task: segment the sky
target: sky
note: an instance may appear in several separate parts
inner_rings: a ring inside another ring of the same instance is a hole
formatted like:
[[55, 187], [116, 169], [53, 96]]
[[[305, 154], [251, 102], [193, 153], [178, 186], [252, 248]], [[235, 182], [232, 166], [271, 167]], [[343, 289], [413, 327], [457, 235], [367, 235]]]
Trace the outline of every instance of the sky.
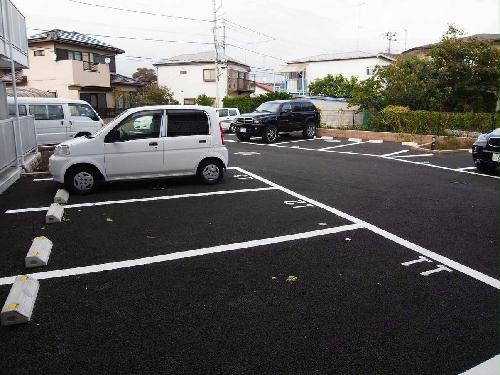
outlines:
[[[396, 53], [420, 45], [437, 42], [450, 24], [458, 26], [468, 35], [480, 33], [499, 33], [499, 0], [321, 0], [221, 0], [217, 0], [217, 5], [222, 5], [217, 16], [226, 19], [226, 54], [253, 67], [259, 81], [272, 81], [272, 70], [293, 59], [325, 53], [338, 53], [360, 51], [373, 53], [387, 51], [388, 42], [383, 36], [388, 32], [396, 33], [391, 52]], [[95, 34], [97, 38], [126, 51], [117, 57], [117, 72], [129, 76], [139, 67], [151, 67], [154, 61], [185, 53], [195, 53], [213, 49], [212, 22], [212, 0], [11, 0], [26, 17], [28, 35], [55, 28], [87, 34]], [[99, 7], [95, 5], [146, 12], [149, 14]]]

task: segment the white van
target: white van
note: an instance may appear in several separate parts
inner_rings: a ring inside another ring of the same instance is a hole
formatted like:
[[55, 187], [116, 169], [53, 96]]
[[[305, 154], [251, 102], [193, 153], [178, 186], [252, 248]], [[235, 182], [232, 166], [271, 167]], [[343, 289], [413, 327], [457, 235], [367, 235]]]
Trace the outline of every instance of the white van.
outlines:
[[240, 116], [240, 112], [238, 108], [218, 108], [217, 110], [219, 117], [223, 130], [230, 133], [234, 133], [235, 127], [234, 129], [234, 124], [236, 117]]
[[81, 137], [58, 144], [49, 160], [49, 169], [55, 181], [63, 183], [73, 192], [83, 195], [94, 190], [100, 182], [129, 179], [139, 179], [172, 176], [197, 175], [205, 184], [215, 184], [222, 180], [224, 171], [228, 164], [228, 152], [224, 144], [223, 133], [216, 110], [212, 107], [165, 105], [133, 108], [126, 111], [113, 120], [94, 135], [89, 137]]
[[[18, 97], [19, 116], [33, 115], [35, 119], [35, 127], [37, 142], [38, 145], [54, 145], [72, 138], [93, 134], [103, 126], [103, 121], [88, 103], [82, 100], [77, 100], [60, 98]], [[9, 114], [15, 116], [15, 111], [14, 98], [8, 97]]]

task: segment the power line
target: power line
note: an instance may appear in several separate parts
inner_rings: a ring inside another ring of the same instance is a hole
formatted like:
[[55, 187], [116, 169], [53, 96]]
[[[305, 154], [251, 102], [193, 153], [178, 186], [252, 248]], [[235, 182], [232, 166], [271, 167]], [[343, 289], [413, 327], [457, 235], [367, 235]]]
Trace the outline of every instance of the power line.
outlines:
[[87, 2], [78, 0], [65, 0], [67, 1], [78, 4], [113, 10], [132, 13], [163, 17], [175, 19], [186, 20], [191, 21], [202, 22], [206, 22], [210, 23], [214, 21], [207, 19], [202, 19], [184, 16], [178, 16], [160, 13], [151, 12], [134, 9], [123, 8], [104, 5], [92, 3]]
[[[125, 36], [109, 35], [101, 34], [85, 33], [88, 35], [96, 37], [109, 38], [129, 40], [134, 40], [145, 41], [165, 43], [177, 43], [192, 44], [211, 45], [213, 42], [192, 41], [180, 40], [172, 40], [152, 38], [141, 38], [137, 37]], [[50, 31], [51, 30], [40, 29], [36, 28], [32, 28], [32, 30], [44, 32]]]
[[252, 53], [257, 54], [262, 56], [267, 57], [281, 61], [286, 62], [287, 60], [281, 58], [266, 54], [253, 50], [243, 47], [228, 43], [227, 46], [229, 46], [242, 50]]
[[225, 21], [231, 25], [232, 25], [241, 29], [243, 29], [254, 33], [261, 36], [269, 38], [272, 40], [276, 40], [276, 38], [267, 34], [254, 29], [237, 23], [226, 18], [224, 18]]

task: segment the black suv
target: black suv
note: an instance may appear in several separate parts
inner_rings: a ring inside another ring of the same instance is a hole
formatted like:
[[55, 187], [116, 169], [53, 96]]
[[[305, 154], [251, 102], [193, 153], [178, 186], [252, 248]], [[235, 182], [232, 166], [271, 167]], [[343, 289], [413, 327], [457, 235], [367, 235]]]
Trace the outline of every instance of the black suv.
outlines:
[[302, 131], [305, 138], [313, 139], [315, 135], [316, 127], [319, 123], [319, 114], [313, 103], [307, 100], [277, 100], [263, 103], [252, 113], [244, 114], [236, 118], [234, 126], [237, 138], [243, 141], [247, 141], [253, 136], [261, 137], [267, 143], [272, 143], [277, 140], [279, 133], [286, 133], [294, 131]]
[[498, 128], [489, 133], [485, 133], [480, 135], [472, 147], [472, 154], [474, 163], [477, 169], [481, 171], [493, 171], [499, 167], [499, 138], [500, 130]]

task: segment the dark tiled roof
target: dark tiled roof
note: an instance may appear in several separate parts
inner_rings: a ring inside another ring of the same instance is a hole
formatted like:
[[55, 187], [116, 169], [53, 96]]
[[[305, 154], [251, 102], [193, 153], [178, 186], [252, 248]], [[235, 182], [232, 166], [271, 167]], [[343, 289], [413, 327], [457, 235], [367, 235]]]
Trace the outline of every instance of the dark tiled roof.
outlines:
[[143, 86], [143, 83], [139, 81], [129, 77], [116, 73], [111, 73], [111, 78], [110, 76], [111, 81], [111, 85], [126, 85], [139, 86]]
[[[206, 51], [198, 53], [190, 54], [185, 54], [174, 56], [170, 58], [162, 60], [152, 65], [177, 65], [186, 64], [209, 63], [213, 63], [215, 59], [215, 51]], [[240, 65], [249, 67], [248, 65], [233, 58], [226, 56], [226, 61], [230, 63], [234, 63]]]
[[[6, 73], [2, 73], [2, 71], [0, 71], [0, 81], [3, 82], [8, 83], [12, 83], [12, 76], [10, 72]], [[16, 79], [16, 83], [21, 83], [26, 81], [26, 76], [24, 76], [22, 70], [18, 70], [20, 71], [16, 71], [15, 75]]]
[[79, 45], [92, 47], [98, 49], [115, 52], [116, 54], [124, 53], [124, 51], [116, 47], [112, 46], [107, 43], [101, 41], [91, 36], [79, 33], [74, 31], [70, 32], [57, 29], [48, 31], [38, 34], [34, 35], [29, 38], [29, 44], [38, 42], [49, 41], [53, 41], [62, 43], [66, 43]]

